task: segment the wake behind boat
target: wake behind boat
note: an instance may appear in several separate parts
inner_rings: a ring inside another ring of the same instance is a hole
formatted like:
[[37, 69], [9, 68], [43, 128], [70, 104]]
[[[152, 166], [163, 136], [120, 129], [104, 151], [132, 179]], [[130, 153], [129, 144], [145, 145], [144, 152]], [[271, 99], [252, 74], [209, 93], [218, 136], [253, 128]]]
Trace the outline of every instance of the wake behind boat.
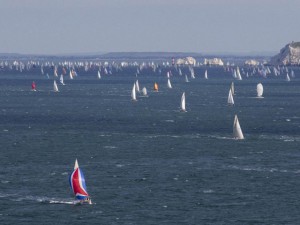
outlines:
[[76, 159], [74, 167], [74, 170], [70, 176], [69, 180], [71, 188], [75, 196], [75, 204], [92, 204], [91, 198], [90, 197], [87, 191], [84, 175], [82, 171], [79, 167], [77, 159]]

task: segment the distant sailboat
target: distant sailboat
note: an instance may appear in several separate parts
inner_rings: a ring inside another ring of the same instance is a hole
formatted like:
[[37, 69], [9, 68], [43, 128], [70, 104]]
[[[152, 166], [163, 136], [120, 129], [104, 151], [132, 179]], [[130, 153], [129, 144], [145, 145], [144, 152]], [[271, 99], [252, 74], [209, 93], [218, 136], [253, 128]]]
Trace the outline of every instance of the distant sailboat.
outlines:
[[145, 95], [145, 97], [148, 96], [147, 94], [147, 90], [146, 87], [143, 87], [142, 92], [144, 97]]
[[262, 97], [263, 93], [263, 85], [260, 83], [258, 83], [257, 86], [257, 97], [259, 98], [263, 98], [263, 95]]
[[180, 104], [181, 108], [181, 111], [186, 112], [186, 105], [185, 92], [183, 92], [181, 99], [181, 106]]
[[65, 85], [64, 81], [63, 74], [60, 75], [60, 80], [59, 80], [62, 85]]
[[54, 72], [54, 77], [58, 77], [57, 70], [55, 67]]
[[155, 81], [154, 86], [154, 91], [158, 91], [158, 85]]
[[86, 203], [88, 204], [92, 204], [90, 197], [87, 191], [84, 175], [82, 171], [79, 167], [77, 159], [76, 159], [74, 167], [74, 171], [72, 173], [69, 178], [69, 182], [72, 190], [75, 196], [75, 198], [77, 201], [76, 203], [82, 204]]
[[182, 72], [180, 68], [178, 70], [179, 75], [182, 76]]
[[98, 69], [98, 74], [97, 75], [98, 79], [101, 79], [101, 74], [99, 70]]
[[31, 85], [31, 89], [32, 91], [36, 91], [36, 85], [34, 81], [33, 81]]
[[235, 115], [233, 126], [233, 138], [236, 139], [244, 139], [243, 133], [241, 128], [239, 122], [237, 115]]
[[232, 87], [230, 87], [232, 95], [234, 95], [235, 90], [234, 89], [234, 83], [232, 81], [231, 86]]
[[237, 67], [236, 72], [236, 76], [237, 80], [242, 80], [242, 77], [240, 72], [239, 67]]
[[288, 81], [289, 83], [290, 79], [288, 72], [286, 75], [286, 81]]
[[70, 79], [73, 79], [73, 75], [72, 70], [70, 70], [69, 75]]
[[189, 80], [186, 74], [185, 76], [185, 82], [189, 82]]
[[136, 87], [136, 91], [139, 92], [140, 92], [139, 84], [138, 80], [136, 80], [135, 87]]
[[227, 105], [234, 105], [234, 101], [231, 89], [229, 91], [227, 103], [229, 104]]
[[208, 79], [208, 74], [206, 69], [204, 76], [205, 79]]
[[131, 97], [133, 101], [137, 101], [136, 94], [136, 84], [134, 83], [131, 94]]
[[171, 79], [168, 79], [167, 84], [168, 88], [171, 89], [172, 87], [170, 80]]
[[54, 92], [59, 92], [58, 87], [55, 79], [54, 82], [53, 88]]

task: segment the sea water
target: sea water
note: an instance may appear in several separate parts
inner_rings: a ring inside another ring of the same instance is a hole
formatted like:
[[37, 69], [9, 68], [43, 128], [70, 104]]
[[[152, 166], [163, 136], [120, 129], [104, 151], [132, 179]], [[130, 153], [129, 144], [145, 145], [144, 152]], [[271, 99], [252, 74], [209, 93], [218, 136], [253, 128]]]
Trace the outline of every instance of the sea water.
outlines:
[[[96, 71], [78, 72], [79, 76], [72, 80], [65, 78], [65, 86], [59, 85], [60, 93], [52, 92], [53, 76], [49, 79], [37, 73], [26, 72], [11, 74], [2, 71], [0, 75], [0, 136], [1, 140], [0, 175], [0, 224], [7, 224], [278, 224], [297, 224], [300, 220], [300, 144], [300, 70], [294, 69], [296, 77], [289, 82], [285, 81], [283, 76], [264, 78], [255, 76], [235, 82], [230, 73], [218, 68], [195, 68], [196, 78], [185, 84], [184, 77], [174, 74], [171, 78], [173, 89], [167, 89], [167, 77], [163, 75], [142, 73], [136, 77], [134, 71], [126, 70], [110, 75], [102, 75], [102, 79], [98, 80]], [[92, 196], [93, 205], [74, 205], [68, 179], [76, 158], [85, 175], [88, 192]], [[235, 113], [238, 117], [246, 140], [239, 141], [232, 139], [232, 127]], [[148, 91], [148, 98], [137, 94], [137, 103], [130, 100], [131, 89], [137, 78], [141, 88], [145, 86]], [[234, 106], [227, 106], [228, 91], [233, 80], [235, 84]], [[260, 81], [264, 86], [264, 98], [256, 99], [256, 86]], [[186, 93], [186, 113], [179, 110], [182, 91]], [[37, 92], [29, 91], [33, 79], [37, 85]], [[159, 92], [152, 91], [154, 82], [159, 84]], [[205, 69], [208, 69], [209, 80], [203, 79]]]

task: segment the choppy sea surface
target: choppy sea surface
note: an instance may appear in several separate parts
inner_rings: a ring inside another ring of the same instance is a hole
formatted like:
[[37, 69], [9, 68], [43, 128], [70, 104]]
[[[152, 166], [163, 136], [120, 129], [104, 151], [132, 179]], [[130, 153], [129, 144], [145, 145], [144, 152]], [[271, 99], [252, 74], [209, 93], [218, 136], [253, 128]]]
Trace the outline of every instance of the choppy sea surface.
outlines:
[[[235, 82], [230, 73], [217, 68], [208, 68], [209, 80], [203, 79], [205, 68], [195, 69], [196, 78], [185, 84], [183, 76], [171, 76], [172, 89], [167, 89], [167, 76], [142, 73], [136, 78], [134, 71], [125, 71], [110, 75], [104, 75], [97, 81], [96, 72], [82, 72], [73, 80], [65, 79], [66, 86], [59, 85], [60, 93], [52, 92], [53, 78], [27, 72], [11, 74], [2, 71], [0, 75], [0, 136], [1, 142], [0, 171], [0, 224], [212, 224], [300, 224], [300, 69], [294, 68], [296, 77], [289, 82], [285, 81], [283, 76], [263, 78], [255, 76]], [[88, 190], [94, 205], [73, 205], [73, 197], [68, 181], [76, 157], [85, 175]], [[148, 90], [149, 97], [138, 97], [137, 103], [130, 100], [131, 89], [137, 78], [141, 88], [145, 86]], [[234, 114], [238, 115], [245, 139], [240, 141], [231, 138]], [[235, 106], [227, 107], [227, 97], [232, 80], [235, 85]], [[179, 112], [181, 93], [186, 92], [187, 113]], [[264, 86], [264, 98], [256, 99], [256, 86], [260, 81]], [[38, 92], [29, 91], [32, 80], [36, 81]], [[159, 84], [159, 92], [151, 91], [155, 81]]]

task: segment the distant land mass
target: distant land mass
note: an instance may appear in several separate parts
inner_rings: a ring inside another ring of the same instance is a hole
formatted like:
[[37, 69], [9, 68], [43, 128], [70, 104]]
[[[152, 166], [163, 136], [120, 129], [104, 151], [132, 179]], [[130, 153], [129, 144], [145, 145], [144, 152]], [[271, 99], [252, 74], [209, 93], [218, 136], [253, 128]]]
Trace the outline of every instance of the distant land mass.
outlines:
[[270, 64], [275, 65], [300, 65], [300, 42], [291, 42], [282, 48], [279, 53], [271, 58], [270, 63]]

